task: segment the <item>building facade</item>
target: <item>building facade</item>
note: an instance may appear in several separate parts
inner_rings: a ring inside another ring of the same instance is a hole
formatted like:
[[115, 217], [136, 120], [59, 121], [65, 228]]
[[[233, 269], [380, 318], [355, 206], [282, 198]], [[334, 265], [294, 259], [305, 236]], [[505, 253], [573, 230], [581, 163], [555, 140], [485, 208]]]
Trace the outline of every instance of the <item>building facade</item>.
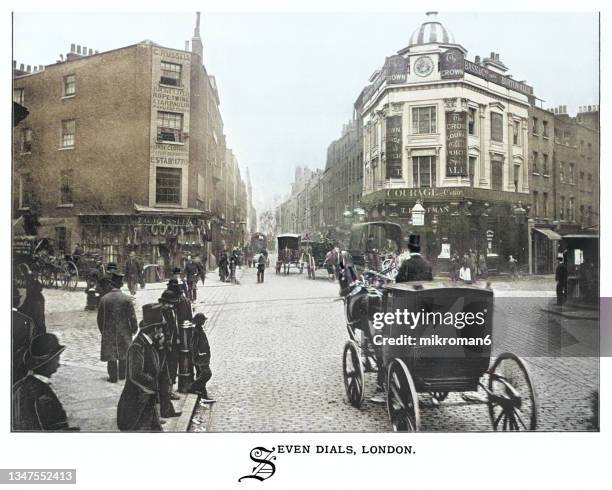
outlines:
[[226, 224], [225, 203], [218, 203], [218, 190], [222, 188], [226, 149], [216, 83], [204, 67], [198, 15], [191, 51], [166, 48], [147, 40], [131, 46], [100, 53], [73, 45], [70, 53], [53, 64], [32, 72], [15, 71], [13, 96], [28, 107], [31, 115], [15, 128], [13, 140], [14, 170], [14, 215], [36, 214], [41, 225], [38, 235], [55, 239], [57, 251], [69, 253], [78, 242], [85, 251], [100, 253], [106, 261], [123, 262], [131, 250], [137, 252], [146, 262], [170, 267], [181, 264], [188, 253], [211, 254], [211, 241], [220, 241], [219, 229]]

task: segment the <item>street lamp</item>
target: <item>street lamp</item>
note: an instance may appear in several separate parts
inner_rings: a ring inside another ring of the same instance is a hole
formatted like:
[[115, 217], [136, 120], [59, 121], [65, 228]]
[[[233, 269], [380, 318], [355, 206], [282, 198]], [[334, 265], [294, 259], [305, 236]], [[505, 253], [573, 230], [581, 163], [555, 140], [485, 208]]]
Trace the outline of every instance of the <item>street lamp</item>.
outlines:
[[415, 205], [411, 210], [412, 226], [424, 226], [425, 210], [420, 201], [417, 201]]

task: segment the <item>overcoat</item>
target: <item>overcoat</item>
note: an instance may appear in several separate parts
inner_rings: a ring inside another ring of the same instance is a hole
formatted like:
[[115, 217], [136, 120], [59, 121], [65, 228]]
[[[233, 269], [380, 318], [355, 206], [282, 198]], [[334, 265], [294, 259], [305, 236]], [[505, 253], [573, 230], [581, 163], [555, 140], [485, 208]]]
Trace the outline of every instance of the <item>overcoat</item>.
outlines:
[[412, 253], [410, 258], [403, 261], [396, 277], [396, 283], [415, 281], [429, 281], [433, 280], [432, 268], [430, 263], [417, 253]]
[[151, 340], [141, 332], [134, 340], [128, 350], [127, 357], [127, 365], [126, 382], [117, 407], [117, 426], [122, 431], [161, 431], [161, 425], [156, 405], [159, 401], [159, 386], [161, 365], [159, 352]]
[[118, 289], [115, 288], [101, 298], [98, 310], [97, 319], [98, 327], [102, 335], [101, 344], [101, 361], [105, 361], [122, 360], [126, 359], [128, 348], [132, 341], [132, 336], [137, 332], [138, 326], [133, 302], [131, 298], [124, 294]]
[[50, 386], [33, 375], [28, 375], [13, 386], [13, 431], [55, 431], [68, 429], [67, 416], [60, 401]]

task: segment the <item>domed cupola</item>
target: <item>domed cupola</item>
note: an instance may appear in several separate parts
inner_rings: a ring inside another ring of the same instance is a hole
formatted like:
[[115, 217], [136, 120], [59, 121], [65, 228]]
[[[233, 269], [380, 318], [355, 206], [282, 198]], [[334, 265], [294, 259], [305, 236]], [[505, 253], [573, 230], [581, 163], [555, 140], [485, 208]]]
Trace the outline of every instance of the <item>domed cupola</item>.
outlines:
[[437, 44], [455, 44], [454, 35], [440, 23], [436, 20], [437, 12], [426, 12], [427, 20], [420, 27], [415, 30], [410, 38], [409, 47], [420, 45], [436, 43]]

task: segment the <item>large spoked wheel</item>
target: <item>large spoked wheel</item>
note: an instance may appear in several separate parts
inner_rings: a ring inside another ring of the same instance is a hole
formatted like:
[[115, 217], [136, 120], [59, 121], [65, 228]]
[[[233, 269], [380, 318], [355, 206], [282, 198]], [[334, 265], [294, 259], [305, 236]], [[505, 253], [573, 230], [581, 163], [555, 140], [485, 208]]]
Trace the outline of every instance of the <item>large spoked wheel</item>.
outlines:
[[405, 364], [401, 359], [394, 359], [389, 366], [387, 374], [387, 408], [393, 431], [418, 431], [420, 426], [420, 416], [418, 402], [418, 397], [414, 383], [408, 369]]
[[56, 282], [56, 272], [53, 267], [49, 266], [44, 266], [41, 271], [41, 282], [43, 286], [47, 288], [51, 288], [55, 286]]
[[17, 282], [17, 286], [20, 288], [25, 288], [27, 285], [27, 281], [31, 274], [31, 271], [28, 265], [24, 263], [20, 263], [17, 267], [15, 271], [15, 278]]
[[365, 380], [363, 366], [361, 362], [361, 358], [356, 341], [348, 340], [345, 345], [343, 355], [343, 372], [345, 388], [348, 399], [352, 406], [358, 408], [362, 405], [364, 398], [364, 386]]
[[62, 287], [72, 291], [76, 290], [78, 283], [78, 270], [76, 266], [73, 262], [69, 261], [64, 266], [62, 272]]
[[494, 430], [513, 431], [532, 431], [537, 429], [537, 404], [535, 391], [532, 384], [528, 368], [520, 358], [510, 353], [504, 353], [497, 358], [489, 371], [488, 393], [488, 408]]

